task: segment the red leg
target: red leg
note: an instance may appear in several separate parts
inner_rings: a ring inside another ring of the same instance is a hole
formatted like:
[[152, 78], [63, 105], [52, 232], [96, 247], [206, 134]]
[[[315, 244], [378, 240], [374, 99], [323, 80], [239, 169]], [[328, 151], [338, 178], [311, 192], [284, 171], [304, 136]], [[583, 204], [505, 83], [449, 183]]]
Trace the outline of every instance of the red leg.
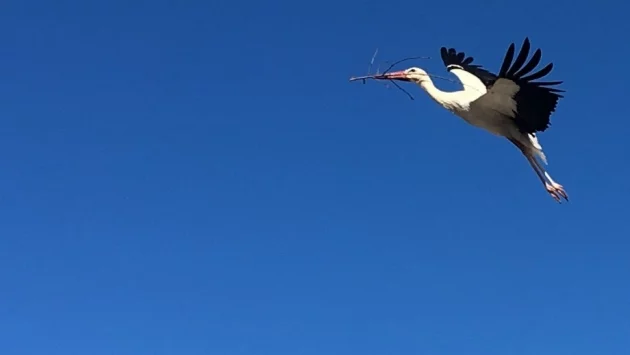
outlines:
[[511, 139], [508, 139], [516, 146], [517, 146], [522, 153], [526, 158], [547, 191], [551, 196], [555, 200], [560, 203], [562, 198], [568, 201], [568, 196], [562, 185], [556, 183], [541, 165], [533, 154], [519, 142]]

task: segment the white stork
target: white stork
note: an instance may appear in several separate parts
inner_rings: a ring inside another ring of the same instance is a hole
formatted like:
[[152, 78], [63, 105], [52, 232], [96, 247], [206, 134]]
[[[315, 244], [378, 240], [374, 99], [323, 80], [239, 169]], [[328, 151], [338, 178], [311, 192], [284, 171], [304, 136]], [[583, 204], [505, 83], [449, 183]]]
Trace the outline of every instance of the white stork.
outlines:
[[563, 91], [552, 87], [563, 81], [549, 81], [545, 82], [535, 81], [549, 74], [554, 66], [550, 63], [539, 71], [529, 74], [540, 63], [542, 51], [538, 48], [526, 64], [530, 48], [529, 38], [525, 38], [521, 49], [514, 62], [515, 47], [514, 42], [509, 46], [498, 75], [485, 70], [479, 65], [472, 64], [474, 57], [466, 57], [465, 52], [459, 52], [452, 48], [441, 47], [441, 57], [448, 71], [456, 75], [461, 82], [463, 89], [455, 92], [444, 92], [436, 87], [427, 72], [415, 66], [402, 71], [386, 73], [378, 78], [412, 82], [423, 88], [434, 101], [472, 125], [479, 127], [499, 136], [505, 137], [517, 147], [525, 156], [550, 195], [558, 202], [563, 198], [568, 201], [568, 196], [563, 187], [552, 179], [538, 159], [547, 164], [546, 158], [536, 136], [536, 132], [543, 132], [548, 128], [551, 116]]

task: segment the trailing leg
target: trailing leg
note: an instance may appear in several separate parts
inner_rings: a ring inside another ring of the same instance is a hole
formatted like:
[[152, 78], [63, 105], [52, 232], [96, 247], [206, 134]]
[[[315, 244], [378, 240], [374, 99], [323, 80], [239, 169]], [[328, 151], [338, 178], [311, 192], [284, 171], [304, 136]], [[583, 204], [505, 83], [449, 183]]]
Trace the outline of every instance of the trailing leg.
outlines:
[[542, 183], [547, 191], [551, 196], [555, 200], [560, 203], [562, 199], [568, 201], [568, 196], [562, 185], [561, 185], [554, 181], [545, 169], [536, 158], [534, 152], [521, 144], [521, 143], [513, 139], [509, 139], [522, 153], [526, 158]]

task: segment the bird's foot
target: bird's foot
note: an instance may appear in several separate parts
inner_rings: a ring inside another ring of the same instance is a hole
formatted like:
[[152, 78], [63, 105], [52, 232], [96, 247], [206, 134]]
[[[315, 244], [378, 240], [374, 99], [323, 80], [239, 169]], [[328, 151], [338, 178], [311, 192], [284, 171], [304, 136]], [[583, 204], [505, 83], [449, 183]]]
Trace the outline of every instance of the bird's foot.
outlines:
[[545, 186], [547, 191], [551, 196], [553, 198], [560, 204], [562, 199], [568, 201], [568, 196], [562, 185], [555, 183], [549, 184], [551, 183], [545, 183]]

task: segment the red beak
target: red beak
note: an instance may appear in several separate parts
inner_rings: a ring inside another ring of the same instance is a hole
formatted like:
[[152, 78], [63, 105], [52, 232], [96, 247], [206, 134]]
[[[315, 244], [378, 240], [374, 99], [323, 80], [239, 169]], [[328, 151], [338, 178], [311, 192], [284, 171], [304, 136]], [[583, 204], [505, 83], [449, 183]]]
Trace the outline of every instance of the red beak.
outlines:
[[395, 72], [392, 72], [381, 75], [383, 79], [391, 80], [408, 81], [409, 81], [409, 79], [404, 71], [399, 71]]

